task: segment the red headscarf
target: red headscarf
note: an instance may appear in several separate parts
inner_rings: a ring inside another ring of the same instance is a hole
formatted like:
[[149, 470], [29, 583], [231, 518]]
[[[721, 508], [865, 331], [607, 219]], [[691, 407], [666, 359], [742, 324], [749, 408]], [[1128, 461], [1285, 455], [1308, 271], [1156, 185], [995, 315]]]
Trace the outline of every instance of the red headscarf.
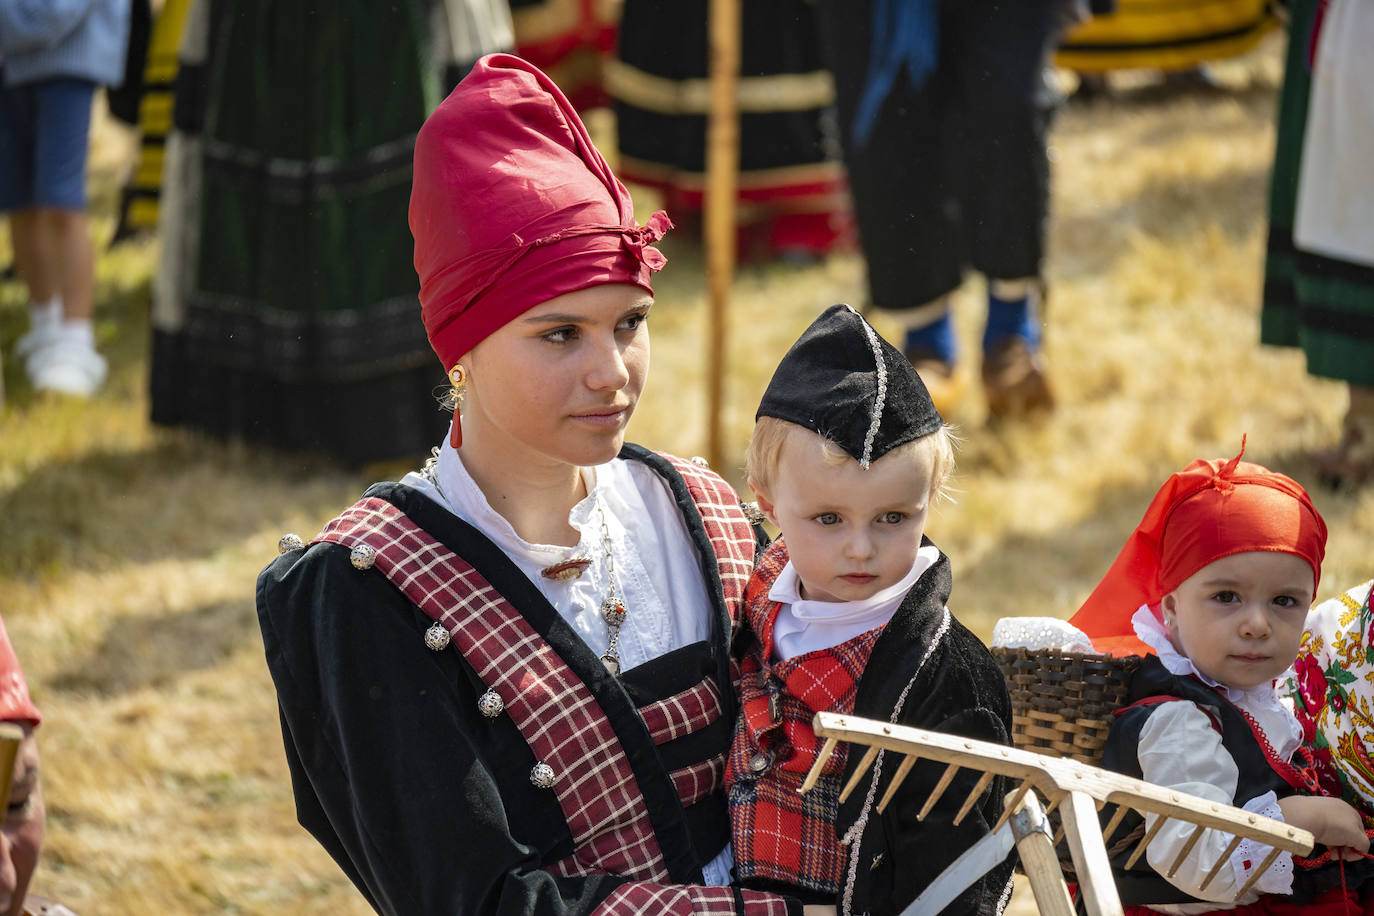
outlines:
[[660, 210], [642, 227], [635, 223], [631, 198], [592, 142], [579, 116], [555, 84], [526, 60], [495, 53], [483, 58], [422, 126], [417, 139], [409, 220], [413, 235], [423, 320], [432, 346], [447, 371], [481, 340], [529, 308], [559, 295], [606, 283], [633, 284], [652, 292], [651, 277], [667, 260], [653, 245], [672, 224]]
[[1135, 637], [1131, 619], [1141, 604], [1157, 608], [1162, 598], [1208, 564], [1228, 556], [1251, 551], [1275, 551], [1300, 556], [1313, 568], [1314, 586], [1318, 583], [1328, 529], [1302, 486], [1287, 476], [1242, 460], [1244, 440], [1241, 453], [1228, 461], [1198, 459], [1170, 477], [1154, 497], [1143, 518], [1104, 578], [1070, 621], [1090, 637], [1098, 651], [1115, 655], [1148, 654], [1152, 651]]
[[41, 720], [40, 713], [31, 700], [25, 680], [2, 620], [0, 618], [0, 721], [27, 721], [36, 726]]

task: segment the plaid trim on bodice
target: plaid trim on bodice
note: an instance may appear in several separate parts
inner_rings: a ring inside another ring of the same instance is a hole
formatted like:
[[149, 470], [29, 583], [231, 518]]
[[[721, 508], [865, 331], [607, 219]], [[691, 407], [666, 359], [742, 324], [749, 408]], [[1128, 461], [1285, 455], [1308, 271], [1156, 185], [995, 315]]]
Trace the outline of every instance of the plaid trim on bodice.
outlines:
[[839, 893], [844, 869], [844, 854], [835, 830], [839, 795], [848, 746], [841, 741], [826, 764], [815, 787], [803, 796], [797, 791], [818, 755], [820, 743], [811, 726], [818, 711], [852, 712], [860, 678], [883, 627], [877, 627], [829, 649], [813, 651], [784, 661], [770, 662], [773, 628], [781, 605], [768, 599], [768, 591], [788, 561], [785, 546], [778, 540], [764, 553], [748, 588], [745, 612], [748, 632], [740, 686], [741, 711], [727, 765], [726, 778], [737, 872], [740, 878], [761, 877], [824, 893]]
[[745, 595], [754, 567], [756, 542], [754, 533], [740, 505], [738, 495], [721, 477], [702, 465], [663, 453], [657, 453], [679, 473], [700, 514], [706, 532], [716, 556], [723, 595], [732, 620], [736, 624], [742, 620]]

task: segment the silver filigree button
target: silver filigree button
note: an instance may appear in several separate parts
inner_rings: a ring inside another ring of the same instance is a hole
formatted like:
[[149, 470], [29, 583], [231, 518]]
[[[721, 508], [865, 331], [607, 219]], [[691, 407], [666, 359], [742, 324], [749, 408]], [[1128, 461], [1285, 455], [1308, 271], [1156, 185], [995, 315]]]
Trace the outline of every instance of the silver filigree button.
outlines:
[[377, 555], [376, 549], [367, 544], [359, 544], [352, 549], [350, 556], [350, 560], [355, 569], [362, 571], [369, 569], [374, 565]]
[[433, 651], [441, 651], [449, 645], [451, 638], [447, 629], [440, 623], [436, 621], [425, 632], [424, 637], [426, 645]]
[[693, 464], [705, 468], [709, 468], [709, 463], [707, 459], [701, 456], [693, 456], [688, 460]]
[[551, 766], [543, 762], [539, 762], [532, 769], [530, 775], [530, 780], [533, 785], [537, 787], [546, 789], [553, 786], [555, 779], [555, 773]]
[[760, 508], [757, 502], [741, 502], [741, 508], [748, 523], [755, 526], [763, 524], [767, 518]]
[[289, 551], [301, 548], [305, 546], [303, 539], [298, 535], [293, 533], [289, 533], [280, 537], [278, 544], [279, 553], [285, 553]]
[[755, 774], [762, 774], [770, 767], [771, 761], [768, 755], [762, 752], [758, 752], [752, 756], [748, 762], [748, 767], [751, 772]]
[[500, 715], [504, 709], [504, 703], [500, 695], [494, 689], [488, 689], [478, 699], [478, 709], [485, 717], [494, 718]]

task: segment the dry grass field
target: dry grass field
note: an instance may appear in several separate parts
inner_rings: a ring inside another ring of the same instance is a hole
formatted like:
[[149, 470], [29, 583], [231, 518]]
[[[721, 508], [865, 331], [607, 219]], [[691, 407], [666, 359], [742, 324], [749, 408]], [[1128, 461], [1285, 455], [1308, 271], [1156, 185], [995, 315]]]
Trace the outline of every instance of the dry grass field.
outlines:
[[[100, 259], [98, 339], [113, 366], [110, 384], [90, 403], [34, 396], [12, 358], [4, 368], [8, 400], [0, 411], [0, 608], [46, 718], [41, 730], [49, 817], [47, 847], [35, 887], [86, 914], [201, 913], [364, 913], [367, 908], [315, 843], [296, 824], [252, 600], [254, 579], [285, 531], [309, 536], [375, 478], [395, 476], [404, 466], [347, 471], [310, 456], [279, 454], [149, 427], [147, 385], [149, 283], [158, 248], [150, 241], [120, 247]], [[976, 390], [953, 419], [962, 434], [956, 500], [939, 508], [929, 529], [955, 562], [954, 612], [985, 638], [1002, 615], [1067, 615], [1092, 588], [1164, 476], [1196, 456], [1230, 456], [1248, 433], [1250, 457], [1308, 483], [1332, 533], [1321, 598], [1373, 576], [1374, 489], [1337, 493], [1319, 487], [1303, 454], [1334, 441], [1345, 404], [1343, 386], [1307, 377], [1301, 353], [1259, 348], [1257, 326], [1280, 39], [1252, 55], [1220, 69], [1228, 90], [1175, 96], [1123, 82], [1116, 98], [1065, 108], [1053, 129], [1054, 187], [1048, 353], [1062, 406], [1044, 422], [987, 428]], [[754, 406], [777, 358], [815, 314], [833, 302], [863, 300], [863, 266], [855, 255], [810, 266], [748, 266], [734, 283], [726, 419], [730, 461], [724, 472], [737, 482]], [[631, 438], [688, 456], [705, 449], [705, 296], [700, 251], [687, 239], [670, 238], [653, 321], [655, 365]], [[98, 232], [108, 238], [117, 185], [132, 150], [130, 137], [104, 123], [96, 132], [92, 180]], [[983, 287], [971, 280], [957, 303], [968, 365], [975, 366]], [[6, 353], [25, 327], [22, 289], [0, 284], [0, 345]], [[344, 422], [367, 422], [324, 404]]]

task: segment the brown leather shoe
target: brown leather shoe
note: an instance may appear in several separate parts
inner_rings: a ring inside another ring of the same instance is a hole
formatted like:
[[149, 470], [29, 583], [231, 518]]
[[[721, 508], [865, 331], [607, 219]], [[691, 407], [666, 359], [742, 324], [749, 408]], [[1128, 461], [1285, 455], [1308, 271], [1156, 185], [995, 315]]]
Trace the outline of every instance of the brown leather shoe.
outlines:
[[993, 420], [1050, 411], [1054, 405], [1054, 398], [1049, 385], [1043, 354], [1031, 351], [1026, 340], [1019, 336], [1008, 336], [997, 342], [984, 356], [982, 378], [988, 405], [989, 419]]
[[1374, 391], [1351, 385], [1351, 404], [1343, 423], [1342, 438], [1335, 449], [1316, 451], [1310, 454], [1310, 458], [1322, 482], [1329, 487], [1360, 486], [1374, 479]]
[[967, 373], [957, 366], [944, 361], [930, 351], [908, 351], [905, 355], [925, 385], [933, 403], [941, 415], [946, 418], [952, 413], [964, 396], [968, 387]]

